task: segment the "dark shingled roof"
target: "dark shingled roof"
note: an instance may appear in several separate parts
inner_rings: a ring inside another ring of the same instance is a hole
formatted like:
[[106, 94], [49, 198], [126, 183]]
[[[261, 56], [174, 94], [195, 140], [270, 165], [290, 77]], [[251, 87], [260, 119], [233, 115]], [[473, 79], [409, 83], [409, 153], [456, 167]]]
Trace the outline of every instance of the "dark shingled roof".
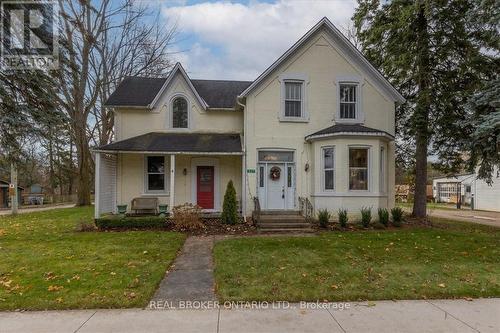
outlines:
[[195, 133], [174, 133], [152, 132], [99, 147], [97, 150], [108, 151], [138, 151], [157, 152], [216, 153], [242, 153], [241, 139], [239, 134], [217, 134]]
[[236, 101], [236, 97], [248, 87], [253, 82], [249, 81], [235, 81], [213, 80], [193, 80], [191, 81], [196, 90], [202, 98], [203, 98], [210, 108], [234, 108]]
[[[167, 79], [165, 78], [126, 77], [118, 86], [105, 103], [106, 106], [148, 106], [154, 99]], [[236, 97], [248, 87], [253, 82], [247, 81], [202, 80], [191, 80], [194, 87], [203, 100], [208, 104], [209, 108], [234, 108], [236, 101]]]
[[146, 106], [152, 102], [165, 82], [166, 78], [155, 78], [133, 77], [126, 77], [118, 86], [116, 89], [107, 100], [104, 105], [109, 106]]
[[330, 134], [350, 132], [363, 133], [379, 133], [388, 135], [393, 138], [394, 136], [384, 131], [367, 127], [359, 124], [336, 124], [334, 125], [306, 136], [306, 139], [310, 138], [310, 137], [326, 135]]

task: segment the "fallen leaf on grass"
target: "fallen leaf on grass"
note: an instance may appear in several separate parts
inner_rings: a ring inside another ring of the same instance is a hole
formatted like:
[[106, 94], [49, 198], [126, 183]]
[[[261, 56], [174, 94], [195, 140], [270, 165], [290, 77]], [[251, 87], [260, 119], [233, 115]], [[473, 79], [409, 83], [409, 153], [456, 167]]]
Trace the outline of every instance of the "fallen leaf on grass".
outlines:
[[52, 285], [48, 287], [48, 291], [52, 292], [54, 291], [58, 291], [64, 288], [65, 287], [61, 286]]
[[440, 286], [438, 287], [444, 288], [447, 286], [443, 283], [441, 283], [437, 285]]

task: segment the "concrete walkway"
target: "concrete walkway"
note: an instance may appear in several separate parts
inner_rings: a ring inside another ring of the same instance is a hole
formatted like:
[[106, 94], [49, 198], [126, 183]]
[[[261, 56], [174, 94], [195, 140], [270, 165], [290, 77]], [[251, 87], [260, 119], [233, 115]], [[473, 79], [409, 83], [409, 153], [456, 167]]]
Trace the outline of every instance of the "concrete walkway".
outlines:
[[214, 285], [212, 252], [214, 241], [213, 236], [197, 236], [195, 237], [190, 237], [186, 240], [180, 253], [175, 260], [170, 270], [166, 273], [166, 277], [162, 280], [158, 289], [153, 297], [152, 302], [171, 302], [173, 306], [177, 306], [180, 301], [215, 301]]
[[404, 301], [384, 301], [369, 303], [350, 303], [350, 308], [342, 310], [330, 308], [314, 309], [303, 309], [300, 304], [291, 304], [289, 309], [231, 309], [189, 310], [143, 310], [139, 309], [29, 312], [0, 312], [0, 332], [60, 333], [73, 332], [83, 333], [132, 332], [281, 332], [416, 332], [491, 332], [498, 333], [500, 329], [500, 299], [480, 299], [472, 301], [458, 300]]
[[[67, 208], [71, 208], [75, 207], [75, 204], [63, 204], [59, 205], [43, 206], [37, 207], [23, 208], [19, 208], [18, 211], [19, 214], [35, 212], [44, 211], [50, 210]], [[5, 215], [10, 215], [12, 210], [8, 209], [3, 209], [1, 210], [0, 211], [0, 216]]]

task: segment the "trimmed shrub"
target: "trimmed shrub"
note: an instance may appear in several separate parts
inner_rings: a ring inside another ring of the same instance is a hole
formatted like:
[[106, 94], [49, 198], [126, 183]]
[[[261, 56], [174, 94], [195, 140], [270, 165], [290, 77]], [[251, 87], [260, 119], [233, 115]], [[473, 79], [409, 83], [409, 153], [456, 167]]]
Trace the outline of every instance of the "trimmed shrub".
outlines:
[[365, 228], [369, 227], [372, 217], [371, 211], [371, 207], [362, 207], [361, 210], [361, 222], [364, 228], [365, 226]]
[[164, 217], [152, 216], [143, 216], [139, 217], [125, 216], [109, 216], [111, 217], [106, 217], [95, 219], [95, 223], [98, 228], [102, 230], [123, 229], [160, 229], [166, 227], [166, 220]]
[[321, 228], [327, 228], [329, 220], [331, 216], [330, 212], [326, 209], [320, 209], [318, 212], [318, 221]]
[[199, 206], [188, 203], [184, 203], [186, 204], [175, 206], [173, 209], [173, 221], [176, 227], [181, 229], [190, 230], [195, 230], [199, 229], [203, 227], [203, 223], [201, 221], [201, 209]]
[[385, 208], [379, 208], [378, 211], [379, 223], [383, 224], [384, 226], [388, 226], [389, 220], [389, 213], [387, 209]]
[[403, 218], [404, 211], [403, 210], [401, 207], [395, 207], [391, 209], [392, 221], [394, 226], [398, 227], [401, 226]]
[[338, 212], [338, 219], [339, 223], [342, 228], [346, 228], [347, 227], [348, 219], [347, 210], [345, 209], [339, 209]]
[[222, 222], [226, 224], [236, 224], [238, 221], [237, 203], [236, 196], [236, 192], [232, 180], [230, 180], [227, 185], [226, 191], [224, 197], [223, 206], [223, 210], [221, 216]]

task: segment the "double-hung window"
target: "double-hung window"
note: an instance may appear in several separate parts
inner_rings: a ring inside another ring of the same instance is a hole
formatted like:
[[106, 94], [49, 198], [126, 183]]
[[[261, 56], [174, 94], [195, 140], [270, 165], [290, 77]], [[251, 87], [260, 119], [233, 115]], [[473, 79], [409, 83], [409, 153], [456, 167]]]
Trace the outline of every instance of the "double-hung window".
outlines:
[[357, 111], [358, 113], [357, 106], [357, 84], [353, 83], [340, 83], [339, 86], [340, 92], [339, 90], [340, 104], [339, 115], [340, 119], [353, 120], [357, 119]]
[[333, 191], [334, 189], [334, 147], [326, 147], [322, 149], [323, 154], [323, 191]]
[[284, 117], [287, 118], [303, 118], [303, 87], [304, 83], [301, 81], [284, 81]]
[[157, 193], [166, 192], [167, 188], [167, 178], [165, 156], [146, 156], [146, 173], [145, 177], [146, 185], [146, 192], [153, 193]]
[[368, 190], [368, 148], [349, 148], [349, 190]]

